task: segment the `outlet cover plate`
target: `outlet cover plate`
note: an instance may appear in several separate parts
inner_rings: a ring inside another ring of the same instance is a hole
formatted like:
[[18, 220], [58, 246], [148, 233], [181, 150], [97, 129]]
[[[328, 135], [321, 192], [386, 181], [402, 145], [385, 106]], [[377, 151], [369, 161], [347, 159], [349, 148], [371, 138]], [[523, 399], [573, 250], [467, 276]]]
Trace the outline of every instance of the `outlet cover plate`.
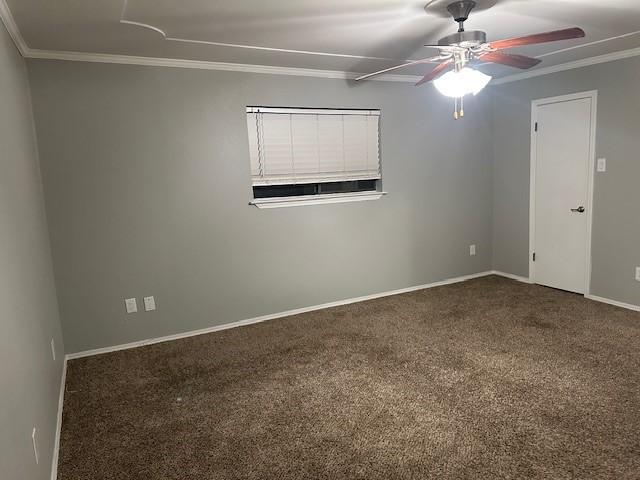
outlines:
[[149, 297], [144, 297], [144, 305], [145, 311], [151, 311], [156, 310], [156, 306], [154, 297], [152, 296], [147, 296]]
[[128, 298], [130, 299], [125, 299], [126, 312], [129, 313], [133, 313], [137, 312], [137, 303], [135, 298]]
[[598, 158], [597, 161], [597, 172], [606, 172], [606, 165], [607, 161], [606, 158]]

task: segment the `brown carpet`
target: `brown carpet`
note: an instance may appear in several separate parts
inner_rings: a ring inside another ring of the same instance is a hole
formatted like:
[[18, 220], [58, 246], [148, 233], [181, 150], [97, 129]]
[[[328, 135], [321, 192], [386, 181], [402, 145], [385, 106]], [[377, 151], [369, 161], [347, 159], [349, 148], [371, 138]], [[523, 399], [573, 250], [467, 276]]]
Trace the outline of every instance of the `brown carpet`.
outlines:
[[540, 478], [551, 479], [640, 479], [640, 314], [591, 301], [572, 294], [495, 277], [488, 278], [319, 311], [187, 339], [71, 361], [68, 366], [59, 468], [59, 480], [125, 479], [447, 479]]

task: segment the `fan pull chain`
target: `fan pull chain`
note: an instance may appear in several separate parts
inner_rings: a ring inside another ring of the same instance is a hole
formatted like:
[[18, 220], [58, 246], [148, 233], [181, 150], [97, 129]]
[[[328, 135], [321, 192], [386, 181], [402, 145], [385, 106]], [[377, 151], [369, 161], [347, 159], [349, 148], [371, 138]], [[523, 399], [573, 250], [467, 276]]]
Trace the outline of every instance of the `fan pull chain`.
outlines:
[[461, 98], [455, 98], [454, 101], [454, 119], [456, 120], [460, 119], [464, 117], [464, 102], [463, 97], [459, 97]]

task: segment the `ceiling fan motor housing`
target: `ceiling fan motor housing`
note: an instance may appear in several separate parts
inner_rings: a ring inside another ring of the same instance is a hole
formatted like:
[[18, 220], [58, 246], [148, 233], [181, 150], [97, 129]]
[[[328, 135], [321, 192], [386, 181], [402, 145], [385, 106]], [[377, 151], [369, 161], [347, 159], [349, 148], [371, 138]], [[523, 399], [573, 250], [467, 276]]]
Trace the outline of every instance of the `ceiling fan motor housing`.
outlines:
[[480, 45], [486, 43], [486, 33], [483, 31], [476, 30], [474, 31], [465, 31], [459, 32], [443, 37], [438, 41], [438, 45], [446, 46], [451, 45], [458, 45], [464, 47], [471, 47]]

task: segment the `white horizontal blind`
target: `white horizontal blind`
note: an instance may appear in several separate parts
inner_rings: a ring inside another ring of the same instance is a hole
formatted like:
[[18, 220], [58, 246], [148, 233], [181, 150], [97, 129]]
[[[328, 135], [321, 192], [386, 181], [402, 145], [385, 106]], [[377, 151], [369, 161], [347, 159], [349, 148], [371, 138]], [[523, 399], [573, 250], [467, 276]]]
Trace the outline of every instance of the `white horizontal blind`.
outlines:
[[254, 186], [314, 183], [374, 179], [380, 179], [379, 138], [379, 110], [276, 109], [257, 107], [247, 107], [247, 118], [250, 152], [252, 181]]

